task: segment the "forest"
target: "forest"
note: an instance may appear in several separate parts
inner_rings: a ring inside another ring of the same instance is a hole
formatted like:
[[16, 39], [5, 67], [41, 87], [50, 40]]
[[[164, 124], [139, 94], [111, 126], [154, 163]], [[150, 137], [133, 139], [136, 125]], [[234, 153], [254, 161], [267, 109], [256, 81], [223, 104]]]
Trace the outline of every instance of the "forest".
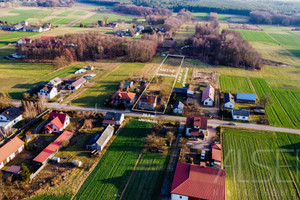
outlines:
[[42, 7], [71, 7], [76, 2], [73, 0], [39, 0], [35, 1], [21, 0], [22, 4], [25, 6]]
[[265, 11], [252, 11], [250, 14], [250, 18], [251, 22], [256, 24], [281, 25], [287, 26], [292, 25], [300, 25], [300, 16], [294, 15], [287, 15], [278, 13], [274, 13]]

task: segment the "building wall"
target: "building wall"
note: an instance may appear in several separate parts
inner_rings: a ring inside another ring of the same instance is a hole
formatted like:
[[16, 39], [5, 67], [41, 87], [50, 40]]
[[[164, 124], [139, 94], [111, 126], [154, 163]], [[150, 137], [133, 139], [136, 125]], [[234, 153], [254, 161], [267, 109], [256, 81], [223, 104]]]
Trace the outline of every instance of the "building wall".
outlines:
[[176, 114], [182, 114], [182, 110], [181, 110], [177, 108], [175, 108], [174, 110], [173, 108], [173, 113]]
[[230, 102], [228, 102], [224, 104], [224, 107], [227, 108], [234, 108], [234, 104]]
[[0, 169], [4, 167], [5, 163], [7, 163], [14, 159], [17, 154], [21, 153], [24, 149], [24, 145], [22, 145], [17, 151], [13, 153], [9, 156], [8, 156], [6, 160], [1, 163], [0, 164]]
[[208, 98], [205, 100], [204, 99], [203, 105], [208, 106], [213, 106], [213, 102], [214, 103], [212, 99]]
[[238, 116], [234, 115], [233, 118], [234, 120], [238, 120], [247, 121], [249, 120], [249, 117], [245, 117], [243, 118], [242, 116]]
[[122, 114], [120, 120], [118, 121], [116, 121], [116, 125], [121, 125], [124, 119], [124, 114]]
[[188, 200], [188, 196], [186, 196], [175, 194], [171, 194], [171, 200]]

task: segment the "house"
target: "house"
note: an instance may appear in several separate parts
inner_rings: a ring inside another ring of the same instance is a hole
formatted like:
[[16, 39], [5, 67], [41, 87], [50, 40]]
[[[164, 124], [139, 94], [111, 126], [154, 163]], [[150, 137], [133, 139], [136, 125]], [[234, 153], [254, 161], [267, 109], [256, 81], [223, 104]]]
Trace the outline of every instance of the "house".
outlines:
[[129, 92], [125, 92], [117, 91], [111, 98], [112, 102], [111, 103], [116, 105], [117, 104], [124, 103], [126, 105], [132, 104], [133, 103], [135, 99], [136, 93]]
[[42, 27], [30, 26], [24, 26], [23, 29], [24, 32], [42, 32], [43, 30], [43, 28]]
[[90, 65], [86, 67], [86, 70], [93, 70], [94, 68], [94, 67]]
[[117, 27], [117, 24], [115, 23], [111, 23], [111, 22], [106, 25], [108, 27], [112, 27], [113, 28]]
[[186, 123], [186, 136], [193, 137], [197, 137], [201, 136], [204, 137], [205, 133], [207, 130], [207, 118], [194, 116], [187, 116]]
[[202, 98], [201, 103], [202, 101], [203, 105], [208, 106], [213, 106], [214, 102], [215, 90], [211, 85], [208, 85], [202, 92]]
[[69, 140], [73, 137], [73, 133], [68, 131], [64, 131], [56, 140], [48, 145], [41, 153], [36, 156], [33, 160], [34, 161], [43, 165], [48, 163], [57, 153], [64, 145], [65, 141], [71, 141]]
[[153, 110], [151, 111], [155, 110], [155, 108], [157, 104], [157, 96], [153, 95], [147, 95], [145, 94], [141, 96], [138, 103], [138, 107], [141, 109], [146, 110]]
[[221, 166], [222, 161], [221, 157], [222, 158], [221, 144], [213, 143], [211, 144], [212, 152], [212, 160], [214, 161], [214, 165], [217, 166]]
[[187, 163], [178, 162], [176, 168], [172, 185], [171, 192], [171, 200], [215, 200], [225, 200], [225, 171], [221, 169], [210, 168], [197, 165], [194, 165]]
[[111, 112], [107, 112], [102, 123], [103, 123], [104, 126], [112, 125], [110, 126], [119, 125], [117, 126], [121, 125], [124, 120], [124, 115], [123, 113]]
[[256, 100], [256, 94], [244, 93], [237, 93], [236, 98], [236, 102], [240, 103], [244, 103], [255, 104]]
[[62, 79], [61, 79], [57, 77], [53, 79], [48, 82], [48, 85], [54, 86], [58, 86], [59, 85], [63, 82]]
[[43, 27], [42, 31], [47, 31], [51, 29], [52, 25], [51, 23], [47, 23], [43, 25]]
[[10, 31], [19, 31], [24, 27], [22, 25], [18, 24], [14, 25], [2, 25], [0, 28], [1, 30]]
[[131, 81], [125, 81], [124, 84], [124, 88], [127, 90], [133, 86], [133, 82]]
[[184, 104], [180, 101], [179, 101], [175, 103], [173, 107], [173, 113], [176, 114], [182, 115], [182, 114], [184, 110]]
[[102, 151], [105, 146], [113, 135], [114, 131], [114, 130], [113, 126], [109, 125], [100, 133], [97, 133], [91, 138], [86, 146], [86, 149], [89, 150], [93, 150]]
[[51, 99], [58, 95], [58, 91], [56, 87], [49, 85], [47, 85], [43, 87], [38, 93], [38, 97], [43, 96], [45, 96], [47, 99]]
[[241, 109], [233, 109], [231, 110], [232, 118], [235, 120], [247, 121], [249, 120], [249, 116], [250, 114], [249, 110]]
[[70, 117], [69, 115], [62, 112], [51, 112], [48, 119], [49, 122], [46, 124], [45, 129], [47, 133], [58, 133], [64, 130], [70, 123]]
[[29, 44], [33, 41], [29, 38], [27, 37], [23, 37], [19, 39], [16, 43], [19, 45]]
[[82, 77], [80, 78], [74, 82], [70, 85], [68, 87], [69, 90], [75, 90], [79, 89], [82, 85], [86, 83], [87, 80], [84, 78]]
[[233, 109], [235, 104], [234, 97], [229, 93], [225, 93], [224, 96], [223, 100], [224, 108], [226, 108]]
[[23, 151], [24, 149], [24, 144], [25, 144], [22, 140], [17, 137], [15, 137], [12, 139], [3, 146], [0, 149], [0, 169], [4, 167], [6, 163], [7, 163], [14, 159], [16, 155]]
[[9, 174], [16, 175], [16, 176], [19, 175], [20, 171], [21, 171], [21, 167], [16, 165], [13, 165], [11, 166], [3, 172], [5, 172], [5, 174]]
[[5, 130], [12, 127], [24, 118], [22, 116], [22, 111], [16, 107], [13, 106], [8, 109], [4, 111], [0, 114], [0, 127], [3, 127], [4, 129]]
[[23, 26], [28, 26], [29, 25], [27, 21], [25, 20], [19, 23]]
[[86, 70], [87, 69], [83, 68], [78, 70], [74, 73], [76, 74], [80, 74], [86, 72]]
[[186, 88], [182, 88], [174, 87], [173, 92], [174, 93], [176, 93], [176, 95], [186, 97], [193, 97], [194, 93], [193, 91], [189, 90]]

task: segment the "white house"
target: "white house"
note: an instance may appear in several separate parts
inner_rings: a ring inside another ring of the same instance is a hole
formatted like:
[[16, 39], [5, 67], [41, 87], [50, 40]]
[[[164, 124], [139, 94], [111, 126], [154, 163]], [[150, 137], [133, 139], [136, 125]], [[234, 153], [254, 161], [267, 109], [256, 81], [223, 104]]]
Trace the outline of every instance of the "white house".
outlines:
[[49, 85], [46, 85], [45, 87], [41, 89], [38, 93], [38, 97], [42, 96], [42, 95], [49, 99], [51, 99], [58, 95], [58, 93], [57, 88]]
[[8, 142], [3, 146], [0, 149], [0, 169], [4, 167], [6, 163], [10, 162], [17, 154], [23, 151], [24, 147], [24, 142], [20, 139], [18, 137], [14, 137], [13, 139]]
[[117, 125], [121, 125], [124, 120], [124, 115], [123, 113], [115, 112], [107, 112], [102, 123], [103, 123], [104, 126], [113, 125], [111, 126]]
[[173, 113], [176, 114], [182, 115], [182, 114], [184, 110], [184, 104], [180, 101], [179, 101], [175, 103], [173, 107]]
[[43, 28], [42, 27], [30, 26], [24, 26], [23, 29], [24, 32], [42, 32], [43, 30]]
[[215, 89], [210, 85], [208, 85], [202, 92], [202, 101], [200, 101], [204, 104], [202, 105], [209, 106], [213, 106], [214, 102]]
[[25, 37], [23, 37], [21, 38], [17, 41], [18, 46], [19, 45], [28, 44], [32, 42], [30, 38]]
[[12, 127], [17, 123], [23, 119], [22, 115], [22, 111], [17, 108], [13, 106], [11, 107], [0, 114], [0, 126], [4, 128], [5, 130], [11, 127]]
[[193, 116], [187, 116], [186, 123], [186, 136], [191, 137], [204, 137], [207, 130], [207, 118], [203, 117]]
[[225, 108], [233, 109], [235, 104], [234, 98], [230, 93], [226, 93], [225, 92], [223, 101], [224, 107]]
[[49, 123], [47, 125], [46, 123], [45, 129], [47, 133], [58, 133], [64, 130], [70, 123], [70, 116], [67, 114], [61, 112], [59, 113], [55, 112], [51, 112], [48, 119]]
[[235, 120], [247, 121], [249, 120], [249, 116], [250, 114], [249, 110], [241, 109], [233, 109], [231, 110], [232, 118]]

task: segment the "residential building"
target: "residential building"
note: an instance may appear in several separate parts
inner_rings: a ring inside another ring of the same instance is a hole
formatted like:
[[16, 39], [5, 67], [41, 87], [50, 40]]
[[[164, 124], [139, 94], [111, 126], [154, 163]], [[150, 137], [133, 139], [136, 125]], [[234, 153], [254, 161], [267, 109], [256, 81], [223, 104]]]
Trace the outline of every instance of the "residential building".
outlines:
[[180, 101], [179, 101], [175, 103], [173, 107], [173, 113], [176, 114], [182, 115], [182, 114], [184, 110], [184, 104]]
[[125, 81], [124, 84], [124, 88], [127, 90], [133, 86], [133, 82], [131, 81]]
[[241, 109], [232, 109], [231, 111], [232, 117], [234, 120], [249, 121], [249, 118], [250, 114], [249, 110]]
[[8, 109], [4, 111], [0, 114], [0, 127], [3, 127], [5, 131], [6, 130], [12, 127], [24, 118], [22, 116], [22, 111], [18, 108], [13, 106]]
[[68, 87], [69, 90], [77, 90], [78, 89], [88, 81], [84, 78], [82, 77], [80, 78], [74, 82], [70, 85]]
[[176, 168], [172, 185], [171, 192], [171, 200], [225, 200], [225, 171], [221, 169], [217, 169], [184, 163], [178, 162]]
[[147, 95], [145, 94], [141, 96], [138, 103], [138, 107], [143, 110], [149, 110], [154, 111], [157, 104], [157, 96], [153, 95]]
[[58, 95], [58, 91], [56, 87], [49, 85], [47, 85], [43, 87], [38, 93], [38, 97], [43, 96], [45, 96], [47, 99], [51, 99]]
[[182, 88], [174, 87], [173, 92], [174, 93], [176, 93], [176, 95], [186, 97], [193, 97], [194, 93], [193, 91], [189, 90], [186, 88]]
[[7, 163], [14, 159], [17, 154], [21, 153], [24, 149], [24, 144], [25, 144], [22, 140], [17, 137], [15, 137], [12, 139], [3, 146], [0, 149], [0, 169], [4, 167], [6, 163]]
[[221, 166], [222, 162], [222, 157], [221, 144], [216, 143], [212, 143], [211, 145], [212, 151], [212, 160], [214, 161], [214, 165], [217, 166]]
[[233, 109], [235, 104], [234, 97], [229, 93], [225, 93], [224, 95], [223, 102], [224, 108], [226, 108]]
[[41, 153], [36, 156], [33, 160], [34, 161], [43, 165], [48, 163], [57, 153], [63, 146], [65, 142], [65, 141], [69, 141], [73, 136], [73, 133], [68, 131], [64, 131], [56, 140], [48, 145]]
[[23, 26], [28, 26], [29, 25], [27, 21], [25, 20], [19, 23]]
[[33, 41], [29, 38], [27, 37], [23, 37], [21, 38], [16, 42], [18, 45], [29, 44]]
[[42, 32], [43, 30], [43, 28], [42, 27], [30, 26], [24, 26], [23, 29], [24, 32]]
[[78, 70], [74, 73], [76, 74], [80, 74], [86, 72], [86, 70], [87, 69], [83, 68]]
[[198, 136], [204, 137], [207, 130], [207, 122], [208, 122], [207, 118], [194, 116], [187, 116], [186, 123], [186, 136], [193, 137], [200, 137]]
[[54, 86], [58, 86], [61, 85], [62, 81], [63, 83], [62, 79], [61, 79], [57, 77], [53, 79], [48, 82], [48, 85]]
[[58, 133], [64, 130], [70, 123], [70, 117], [69, 115], [62, 112], [51, 112], [48, 119], [49, 122], [46, 124], [45, 129], [47, 133]]
[[112, 102], [111, 103], [115, 105], [119, 105], [117, 104], [124, 103], [126, 105], [132, 104], [133, 103], [135, 99], [136, 93], [129, 92], [125, 92], [117, 91], [111, 98]]
[[236, 98], [236, 102], [240, 103], [244, 103], [255, 104], [256, 100], [256, 94], [244, 93], [237, 93]]
[[110, 126], [119, 125], [117, 126], [121, 125], [124, 120], [124, 115], [123, 113], [115, 112], [107, 112], [102, 123], [103, 123], [104, 126], [112, 125]]
[[100, 151], [98, 150], [102, 151], [105, 146], [113, 135], [114, 131], [114, 130], [113, 126], [109, 125], [100, 133], [95, 133], [94, 135], [89, 141], [86, 146], [86, 149], [91, 150], [95, 150]]
[[203, 105], [208, 106], [213, 106], [214, 104], [215, 89], [210, 85], [208, 85], [202, 92], [202, 98], [201, 103], [202, 101]]

